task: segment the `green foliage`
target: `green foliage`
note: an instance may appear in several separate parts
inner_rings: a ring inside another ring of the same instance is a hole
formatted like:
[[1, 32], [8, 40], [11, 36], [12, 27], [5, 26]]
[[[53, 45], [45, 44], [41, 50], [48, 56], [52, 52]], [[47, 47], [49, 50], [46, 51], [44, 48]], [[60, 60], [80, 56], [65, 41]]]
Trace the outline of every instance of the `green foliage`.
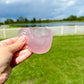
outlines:
[[29, 58], [25, 61], [13, 69], [8, 81], [4, 84], [83, 84], [84, 82], [84, 36], [82, 35], [74, 35], [70, 36], [54, 36], [52, 44], [52, 46], [49, 52], [46, 53], [41, 55], [35, 54], [34, 54]]
[[[16, 24], [29, 23], [44, 23], [55, 22], [68, 21], [84, 21], [84, 16], [82, 16], [78, 17], [74, 15], [71, 15], [67, 18], [66, 18], [59, 20], [49, 20], [51, 19], [42, 20], [40, 17], [37, 21], [35, 17], [31, 20], [27, 20], [29, 19], [25, 17], [25, 18], [21, 16], [22, 17], [20, 17], [15, 21], [12, 19], [8, 19], [3, 23], [8, 24], [15, 24], [16, 22]], [[2, 23], [1, 22], [1, 24], [2, 24]]]
[[8, 19], [3, 23], [8, 24], [14, 23], [14, 20], [12, 19]]
[[1, 22], [0, 21], [0, 25], [3, 25], [5, 23]]
[[67, 18], [65, 18], [61, 21], [84, 21], [84, 16], [76, 17], [78, 16], [72, 15]]
[[17, 23], [23, 23], [25, 20], [22, 16], [17, 19]]
[[32, 21], [31, 19], [31, 23], [36, 23], [36, 18], [34, 17]]
[[84, 21], [84, 16], [82, 16], [77, 19], [80, 21]]
[[26, 17], [24, 20], [25, 23], [28, 23], [29, 21]]
[[68, 17], [67, 20], [72, 21], [73, 21], [77, 20], [77, 16], [72, 15]]

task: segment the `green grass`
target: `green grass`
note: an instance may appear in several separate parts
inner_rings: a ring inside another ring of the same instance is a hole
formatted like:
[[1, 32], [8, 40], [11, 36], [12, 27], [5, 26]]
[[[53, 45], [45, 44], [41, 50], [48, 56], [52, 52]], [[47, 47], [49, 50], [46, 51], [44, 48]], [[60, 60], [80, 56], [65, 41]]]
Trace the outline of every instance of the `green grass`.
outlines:
[[71, 36], [54, 36], [51, 49], [50, 50], [50, 51], [46, 53], [41, 55], [35, 54], [34, 54], [28, 59], [13, 69], [11, 74], [8, 80], [5, 84], [84, 84], [84, 36], [82, 35], [73, 35]]
[[20, 28], [22, 27], [14, 26], [9, 26], [9, 28]]

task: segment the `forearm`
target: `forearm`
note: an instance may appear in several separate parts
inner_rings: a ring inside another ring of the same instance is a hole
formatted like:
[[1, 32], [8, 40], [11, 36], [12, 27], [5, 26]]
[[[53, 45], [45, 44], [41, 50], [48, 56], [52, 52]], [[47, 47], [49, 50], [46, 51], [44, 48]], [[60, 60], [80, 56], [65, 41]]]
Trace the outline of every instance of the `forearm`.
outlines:
[[5, 71], [8, 67], [12, 59], [12, 53], [6, 48], [8, 47], [6, 47], [1, 48], [0, 46], [0, 74]]

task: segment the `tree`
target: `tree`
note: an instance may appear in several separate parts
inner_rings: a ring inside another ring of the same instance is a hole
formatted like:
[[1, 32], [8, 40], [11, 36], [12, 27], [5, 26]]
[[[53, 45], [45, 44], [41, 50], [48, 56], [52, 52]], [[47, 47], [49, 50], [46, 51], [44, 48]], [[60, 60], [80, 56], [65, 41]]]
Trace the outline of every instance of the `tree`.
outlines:
[[3, 25], [5, 23], [1, 22], [0, 21], [0, 25]]
[[39, 22], [41, 23], [41, 18], [39, 18]]
[[9, 24], [14, 23], [14, 20], [12, 19], [7, 19], [5, 22], [5, 24]]
[[21, 16], [21, 18], [20, 16], [17, 20], [17, 22], [22, 23], [26, 20]]
[[18, 20], [17, 18], [16, 23], [19, 23], [19, 19]]
[[42, 21], [40, 17], [37, 21], [39, 23], [43, 22]]
[[80, 21], [84, 21], [84, 16], [80, 16], [82, 17], [78, 17], [79, 22]]
[[33, 23], [35, 23], [36, 22], [36, 18], [34, 16], [33, 20], [30, 21]]
[[72, 15], [68, 17], [67, 20], [72, 21], [77, 20], [77, 16]]
[[26, 24], [27, 23], [30, 21], [26, 18], [24, 19]]

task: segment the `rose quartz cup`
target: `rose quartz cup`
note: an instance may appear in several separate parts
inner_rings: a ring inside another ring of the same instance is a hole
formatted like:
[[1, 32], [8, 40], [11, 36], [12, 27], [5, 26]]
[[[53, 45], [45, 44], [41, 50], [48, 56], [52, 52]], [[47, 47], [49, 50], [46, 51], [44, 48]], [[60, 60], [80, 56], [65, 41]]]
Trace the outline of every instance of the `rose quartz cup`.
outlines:
[[40, 27], [35, 27], [31, 28], [23, 28], [19, 30], [19, 36], [24, 35], [28, 36], [27, 37], [27, 43], [29, 48], [33, 53], [42, 54], [48, 52], [49, 48], [50, 49], [52, 42], [52, 38], [53, 34], [51, 30], [46, 28]]

